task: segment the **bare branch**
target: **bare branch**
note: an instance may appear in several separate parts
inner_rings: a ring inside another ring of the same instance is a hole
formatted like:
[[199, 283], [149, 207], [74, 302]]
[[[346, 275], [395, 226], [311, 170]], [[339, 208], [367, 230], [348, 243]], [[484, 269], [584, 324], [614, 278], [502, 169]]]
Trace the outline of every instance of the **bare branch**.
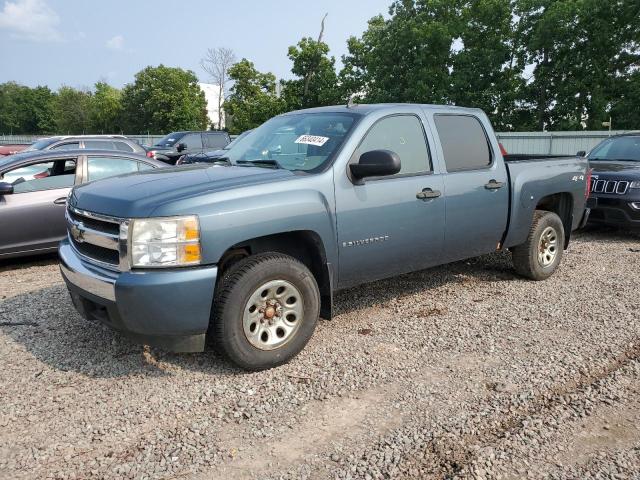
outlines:
[[[312, 68], [307, 74], [304, 80], [303, 99], [307, 97], [310, 85], [311, 80], [315, 72]], [[329, 13], [326, 13], [322, 19], [321, 23], [321, 27], [317, 43], [322, 42], [325, 26], [325, 21]]]
[[230, 67], [236, 63], [236, 56], [232, 49], [224, 47], [209, 48], [206, 53], [204, 58], [202, 58], [200, 63], [202, 68], [210, 77], [213, 82], [219, 87], [218, 100], [218, 128], [222, 128], [222, 104], [224, 100], [225, 91], [225, 87], [229, 80], [228, 72]]

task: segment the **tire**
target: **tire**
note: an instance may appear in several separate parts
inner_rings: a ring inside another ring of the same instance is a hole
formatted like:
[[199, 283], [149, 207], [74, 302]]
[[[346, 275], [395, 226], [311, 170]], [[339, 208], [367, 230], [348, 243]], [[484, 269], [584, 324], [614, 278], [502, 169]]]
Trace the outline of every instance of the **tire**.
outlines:
[[319, 318], [320, 306], [320, 293], [314, 276], [304, 264], [292, 257], [277, 253], [265, 253], [246, 258], [233, 265], [221, 280], [216, 292], [212, 314], [213, 343], [234, 363], [245, 370], [256, 371], [272, 368], [288, 362], [304, 348], [312, 336]]
[[536, 210], [527, 240], [522, 244], [512, 248], [512, 260], [517, 273], [527, 278], [538, 281], [547, 279], [556, 271], [562, 260], [565, 236], [563, 223], [557, 214], [551, 212]]

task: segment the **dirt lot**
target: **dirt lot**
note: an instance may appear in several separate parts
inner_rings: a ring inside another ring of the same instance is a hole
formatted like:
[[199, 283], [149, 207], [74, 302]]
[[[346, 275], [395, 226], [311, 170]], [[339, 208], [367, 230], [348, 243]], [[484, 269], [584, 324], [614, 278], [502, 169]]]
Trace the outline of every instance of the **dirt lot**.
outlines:
[[322, 322], [307, 349], [287, 366], [255, 374], [244, 374], [212, 352], [196, 355], [177, 355], [135, 346], [103, 327], [82, 320], [73, 309], [53, 258], [0, 265], [0, 472], [1, 478], [195, 478], [199, 479], [304, 478], [640, 478], [640, 235], [604, 230], [594, 230], [578, 235], [565, 257], [560, 272], [545, 283], [533, 283], [513, 276], [508, 254], [496, 254], [345, 291], [338, 296], [339, 317]]

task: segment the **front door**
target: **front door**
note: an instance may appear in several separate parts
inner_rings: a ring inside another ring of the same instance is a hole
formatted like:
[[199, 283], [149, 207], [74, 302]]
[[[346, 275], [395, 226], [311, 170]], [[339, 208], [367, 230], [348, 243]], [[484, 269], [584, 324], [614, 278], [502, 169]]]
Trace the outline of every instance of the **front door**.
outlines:
[[449, 262], [480, 255], [495, 251], [504, 234], [507, 225], [509, 201], [509, 181], [504, 163], [493, 153], [484, 128], [477, 117], [470, 115], [435, 114], [434, 121], [442, 147], [442, 151], [447, 171], [444, 181], [447, 194], [444, 260]]
[[391, 150], [399, 155], [401, 162], [401, 171], [398, 175], [363, 180], [362, 185], [354, 184], [342, 170], [335, 170], [339, 265], [339, 287], [346, 287], [364, 282], [424, 268], [436, 264], [441, 253], [443, 244], [444, 210], [444, 187], [441, 175], [434, 175], [422, 120], [419, 115], [404, 114], [385, 117], [374, 124], [352, 156], [352, 162], [357, 161], [362, 153], [379, 149]]
[[55, 248], [66, 233], [66, 227], [64, 215], [67, 194], [76, 181], [76, 159], [62, 159], [25, 165], [3, 172], [0, 180], [14, 184], [14, 193], [0, 196], [0, 232], [2, 232], [0, 244], [0, 255], [28, 251], [35, 251]]

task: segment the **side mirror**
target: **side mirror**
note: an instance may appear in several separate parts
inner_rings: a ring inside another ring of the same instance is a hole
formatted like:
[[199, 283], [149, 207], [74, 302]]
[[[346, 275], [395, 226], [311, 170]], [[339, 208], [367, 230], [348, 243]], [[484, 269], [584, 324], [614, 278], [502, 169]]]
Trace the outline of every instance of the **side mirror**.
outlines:
[[13, 194], [14, 190], [14, 188], [13, 184], [6, 182], [0, 182], [0, 195], [4, 195]]
[[582, 150], [580, 151], [578, 151], [576, 155], [579, 157], [585, 157], [586, 155], [586, 151]]
[[387, 150], [372, 150], [361, 155], [358, 162], [349, 166], [352, 176], [357, 180], [369, 177], [373, 177], [393, 175], [399, 173], [401, 166], [401, 162], [399, 156], [394, 152]]
[[187, 149], [187, 145], [184, 143], [179, 143], [177, 146], [177, 151], [180, 152], [181, 152]]

